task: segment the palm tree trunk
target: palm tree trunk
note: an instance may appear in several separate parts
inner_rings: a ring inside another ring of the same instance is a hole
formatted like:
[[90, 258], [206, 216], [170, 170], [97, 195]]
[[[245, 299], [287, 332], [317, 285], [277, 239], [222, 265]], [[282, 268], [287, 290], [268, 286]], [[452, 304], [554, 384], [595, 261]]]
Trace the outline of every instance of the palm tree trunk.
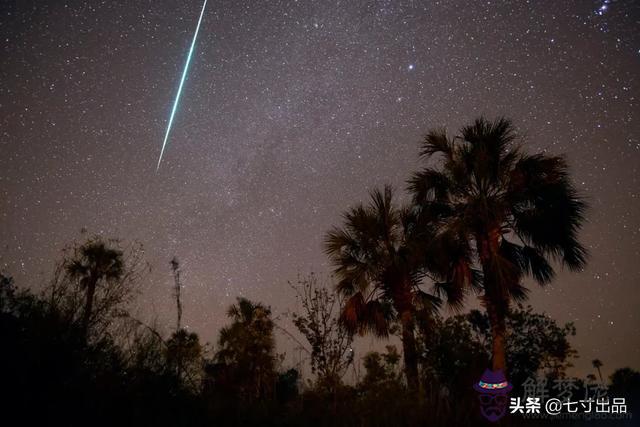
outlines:
[[492, 339], [492, 371], [502, 370], [506, 375], [506, 361], [505, 338], [506, 329], [505, 318], [509, 304], [508, 298], [506, 300], [497, 288], [495, 275], [492, 271], [491, 262], [491, 258], [499, 251], [500, 237], [500, 231], [498, 227], [494, 227], [489, 230], [486, 237], [476, 235], [477, 249], [482, 265], [484, 281], [484, 301], [489, 319], [490, 323]]
[[506, 373], [506, 362], [505, 339], [505, 335], [506, 329], [504, 312], [498, 308], [494, 301], [486, 300], [486, 308], [490, 323], [492, 339], [492, 370], [494, 371], [501, 370]]
[[97, 284], [95, 279], [92, 278], [88, 280], [86, 294], [86, 299], [82, 322], [81, 326], [84, 339], [87, 340], [89, 327], [91, 316], [94, 299], [95, 290]]
[[413, 391], [417, 391], [419, 387], [418, 372], [418, 364], [414, 331], [414, 324], [412, 312], [409, 310], [404, 310], [401, 315], [403, 354], [405, 367], [405, 373], [409, 390]]

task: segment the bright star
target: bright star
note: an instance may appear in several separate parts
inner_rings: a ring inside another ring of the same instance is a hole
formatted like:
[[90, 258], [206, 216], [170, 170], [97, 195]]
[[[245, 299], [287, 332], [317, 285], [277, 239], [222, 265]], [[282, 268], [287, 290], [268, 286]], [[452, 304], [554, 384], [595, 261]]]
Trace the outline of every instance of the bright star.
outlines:
[[602, 16], [608, 9], [608, 5], [610, 4], [610, 0], [604, 0], [603, 4], [600, 6], [596, 12], [596, 14]]

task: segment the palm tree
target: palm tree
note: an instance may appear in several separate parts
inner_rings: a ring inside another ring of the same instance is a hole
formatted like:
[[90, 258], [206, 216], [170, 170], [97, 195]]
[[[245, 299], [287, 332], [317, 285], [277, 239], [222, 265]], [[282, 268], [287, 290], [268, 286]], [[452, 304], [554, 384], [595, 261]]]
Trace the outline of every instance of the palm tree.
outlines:
[[424, 255], [421, 251], [425, 240], [416, 238], [411, 210], [395, 208], [392, 199], [392, 189], [388, 186], [382, 191], [376, 190], [371, 193], [371, 203], [367, 206], [359, 205], [344, 213], [344, 224], [342, 228], [334, 227], [325, 237], [325, 250], [335, 268], [334, 272], [338, 279], [337, 290], [347, 298], [341, 314], [341, 323], [352, 332], [372, 332], [379, 336], [388, 336], [390, 321], [397, 320], [401, 327], [406, 380], [410, 389], [418, 390], [418, 361], [414, 331], [417, 317], [437, 308], [439, 300], [420, 289]]
[[[567, 163], [564, 158], [545, 154], [526, 155], [516, 143], [516, 134], [511, 121], [501, 118], [491, 122], [479, 117], [473, 124], [462, 128], [460, 136], [450, 139], [444, 130], [432, 130], [424, 138], [421, 155], [428, 160], [437, 155], [441, 157], [441, 167], [427, 166], [409, 179], [409, 189], [419, 213], [430, 217], [429, 226], [434, 227], [433, 245], [435, 253], [441, 252], [438, 268], [449, 277], [440, 287], [454, 301], [461, 301], [468, 290], [472, 289], [480, 294], [491, 323], [493, 370], [505, 369], [505, 317], [511, 301], [525, 300], [527, 291], [522, 282], [524, 276], [531, 276], [540, 286], [549, 283], [555, 275], [551, 261], [558, 261], [573, 271], [580, 270], [585, 264], [586, 250], [578, 241], [577, 235], [584, 218], [585, 205], [570, 182]], [[481, 270], [481, 280], [475, 282], [474, 267]]]
[[79, 248], [74, 258], [66, 266], [66, 270], [71, 278], [79, 280], [80, 284], [85, 291], [85, 304], [81, 322], [81, 327], [86, 340], [91, 321], [95, 292], [98, 285], [101, 281], [104, 282], [116, 281], [121, 278], [124, 273], [123, 251], [109, 247], [97, 237], [88, 241]]
[[603, 382], [602, 374], [601, 373], [601, 368], [603, 365], [602, 361], [598, 359], [594, 359], [592, 362], [593, 367], [596, 369], [597, 369], [599, 376], [601, 382]]

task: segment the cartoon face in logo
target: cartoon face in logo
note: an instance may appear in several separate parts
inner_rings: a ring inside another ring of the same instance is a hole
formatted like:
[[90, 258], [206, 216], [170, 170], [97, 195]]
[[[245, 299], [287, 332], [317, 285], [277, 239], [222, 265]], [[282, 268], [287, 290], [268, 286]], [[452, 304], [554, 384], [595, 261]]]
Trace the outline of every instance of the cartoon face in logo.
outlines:
[[488, 420], [493, 422], [497, 421], [505, 415], [508, 404], [508, 392], [512, 389], [512, 385], [507, 381], [504, 374], [501, 370], [493, 371], [487, 369], [483, 374], [480, 381], [472, 387], [479, 393], [480, 407], [482, 415]]

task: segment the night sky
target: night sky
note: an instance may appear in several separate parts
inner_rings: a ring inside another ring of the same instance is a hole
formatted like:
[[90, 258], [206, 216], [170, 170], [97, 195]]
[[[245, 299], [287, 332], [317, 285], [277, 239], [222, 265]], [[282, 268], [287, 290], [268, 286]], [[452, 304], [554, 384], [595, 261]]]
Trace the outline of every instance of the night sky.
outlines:
[[640, 368], [640, 139], [640, 3], [632, 1], [440, 1], [209, 1], [160, 172], [155, 170], [171, 108], [202, 3], [198, 1], [0, 1], [0, 268], [13, 275], [18, 284], [37, 288], [46, 280], [62, 246], [80, 237], [80, 229], [144, 243], [152, 270], [139, 301], [143, 316], [173, 326], [169, 260], [175, 255], [183, 262], [185, 324], [211, 342], [225, 321], [224, 310], [239, 294], [271, 305], [277, 315], [292, 305], [292, 294], [286, 282], [299, 274], [330, 270], [321, 245], [324, 232], [340, 221], [341, 211], [366, 198], [369, 190], [388, 181], [400, 190], [418, 164], [418, 141], [428, 128], [445, 126], [453, 131], [479, 115], [512, 117], [530, 152], [567, 153], [575, 183], [591, 205], [581, 238], [592, 254], [584, 273], [561, 271], [552, 286], [532, 291], [531, 304], [561, 321], [574, 321], [579, 332], [573, 341], [580, 353], [576, 374], [589, 374], [591, 359], [602, 358], [604, 374], [624, 365]]

